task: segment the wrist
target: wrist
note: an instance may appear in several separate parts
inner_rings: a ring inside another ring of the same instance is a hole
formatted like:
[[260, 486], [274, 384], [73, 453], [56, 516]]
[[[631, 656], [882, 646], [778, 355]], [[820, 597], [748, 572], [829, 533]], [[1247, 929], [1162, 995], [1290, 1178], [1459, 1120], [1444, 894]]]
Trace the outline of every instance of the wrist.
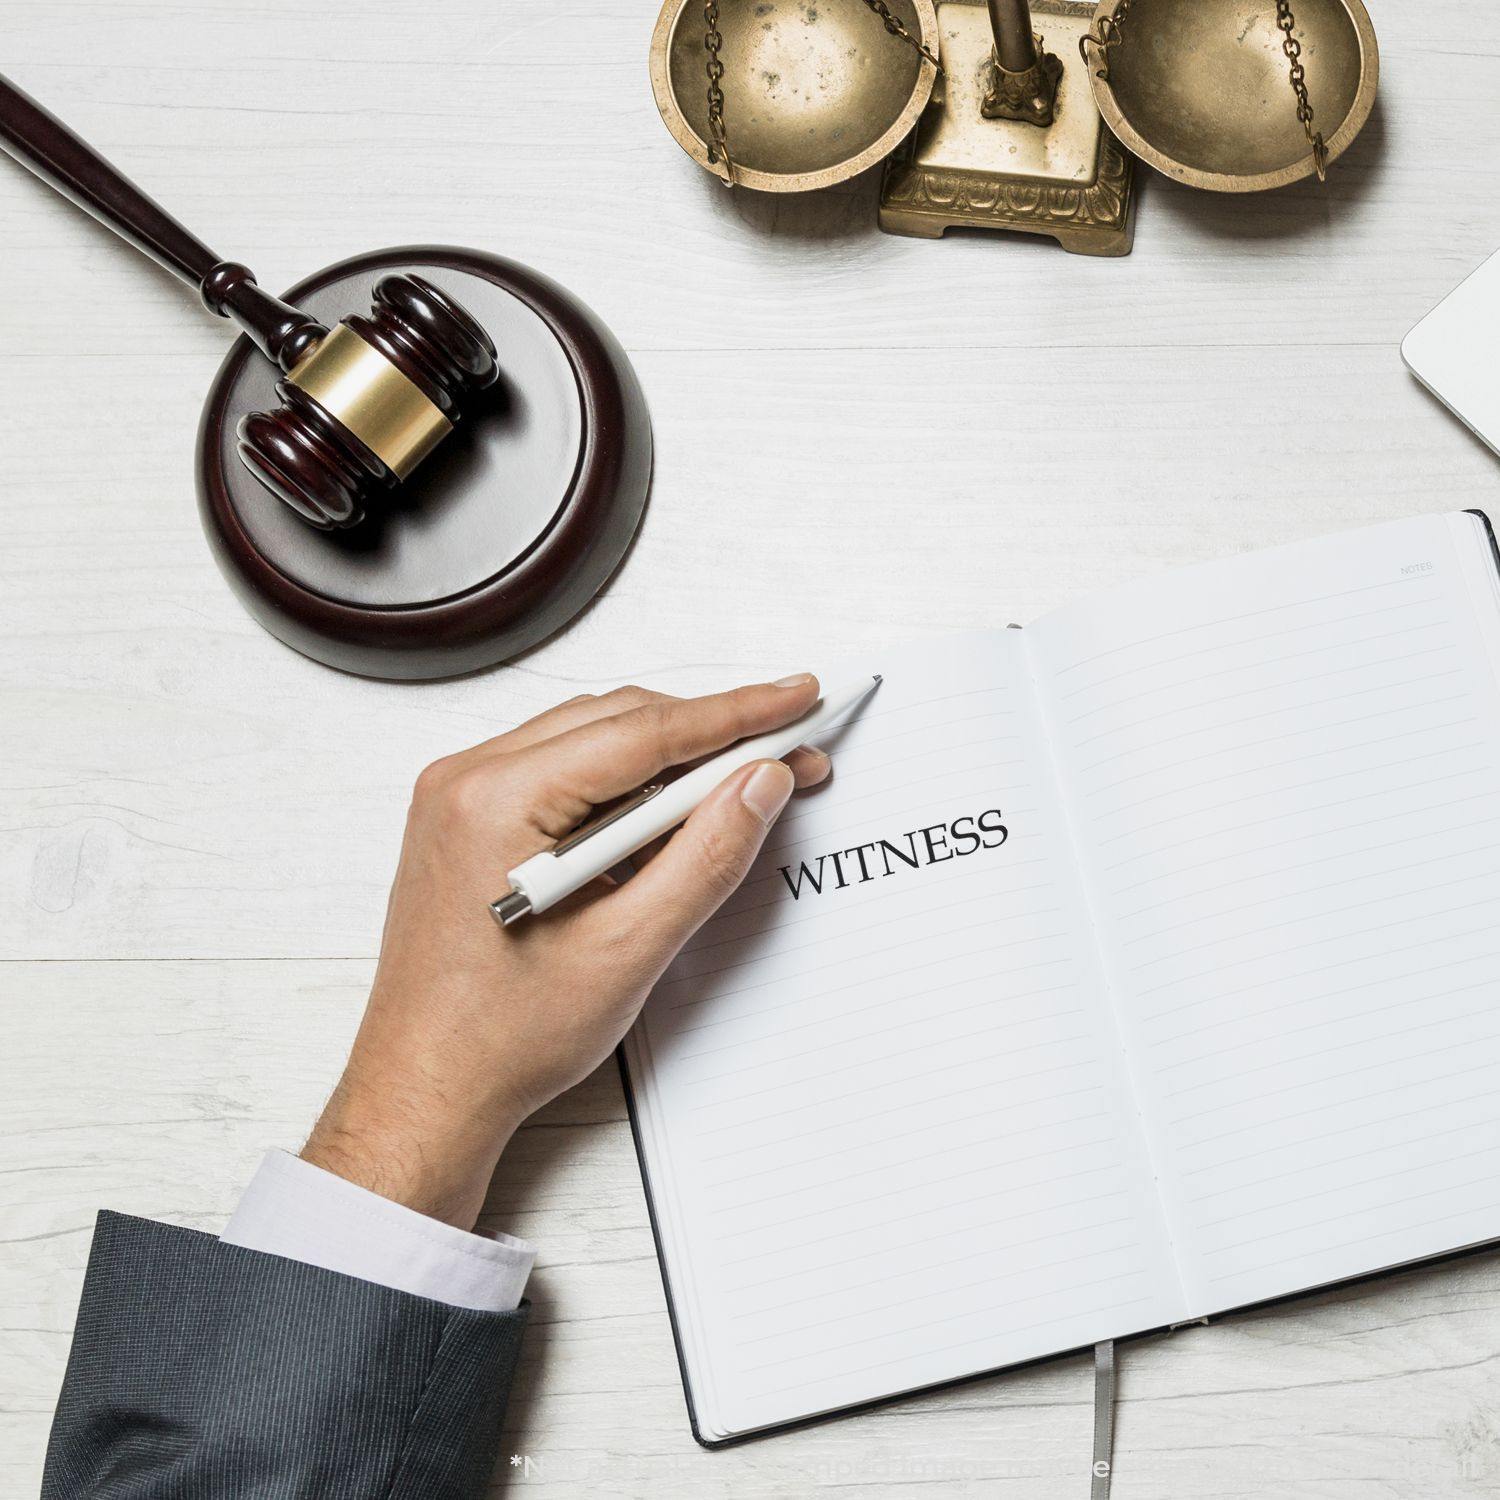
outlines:
[[450, 1110], [443, 1101], [425, 1097], [401, 1080], [367, 1078], [351, 1061], [300, 1154], [302, 1159], [380, 1196], [466, 1231], [474, 1227], [501, 1152], [519, 1121], [496, 1123], [486, 1115], [482, 1123], [470, 1112]]

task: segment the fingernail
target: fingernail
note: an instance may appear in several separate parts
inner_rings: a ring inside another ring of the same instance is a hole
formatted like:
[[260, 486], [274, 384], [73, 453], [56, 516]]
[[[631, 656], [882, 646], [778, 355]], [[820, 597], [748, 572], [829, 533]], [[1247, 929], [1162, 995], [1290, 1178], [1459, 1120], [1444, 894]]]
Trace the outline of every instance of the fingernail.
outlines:
[[794, 787], [794, 778], [789, 768], [780, 761], [764, 763], [757, 767], [745, 783], [741, 794], [743, 802], [763, 824], [770, 825], [786, 804]]
[[803, 686], [812, 681], [812, 674], [804, 672], [787, 676], [775, 681], [772, 685], [784, 688], [791, 688]]

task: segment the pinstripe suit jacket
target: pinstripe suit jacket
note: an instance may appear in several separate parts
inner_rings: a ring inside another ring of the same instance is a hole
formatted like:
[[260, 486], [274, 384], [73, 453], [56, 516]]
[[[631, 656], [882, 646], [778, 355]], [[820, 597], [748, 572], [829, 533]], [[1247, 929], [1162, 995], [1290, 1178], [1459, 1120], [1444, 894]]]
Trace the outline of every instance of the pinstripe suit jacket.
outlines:
[[271, 1500], [466, 1500], [483, 1494], [491, 1474], [526, 1310], [496, 1314], [459, 1309], [287, 1259], [221, 1243], [211, 1235], [106, 1212], [98, 1217], [70, 1359], [52, 1430], [42, 1500], [215, 1500], [229, 1496]]

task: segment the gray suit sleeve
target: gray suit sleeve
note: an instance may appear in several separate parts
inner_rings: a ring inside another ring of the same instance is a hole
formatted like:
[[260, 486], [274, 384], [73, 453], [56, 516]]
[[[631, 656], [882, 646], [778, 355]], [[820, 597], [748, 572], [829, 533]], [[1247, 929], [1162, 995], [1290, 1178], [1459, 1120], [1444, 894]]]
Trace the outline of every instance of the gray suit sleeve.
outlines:
[[470, 1500], [483, 1494], [491, 1475], [527, 1307], [501, 1314], [456, 1308], [284, 1258], [222, 1243], [212, 1235], [106, 1212], [98, 1217], [70, 1356], [47, 1455], [41, 1500], [204, 1500], [248, 1496], [261, 1500]]

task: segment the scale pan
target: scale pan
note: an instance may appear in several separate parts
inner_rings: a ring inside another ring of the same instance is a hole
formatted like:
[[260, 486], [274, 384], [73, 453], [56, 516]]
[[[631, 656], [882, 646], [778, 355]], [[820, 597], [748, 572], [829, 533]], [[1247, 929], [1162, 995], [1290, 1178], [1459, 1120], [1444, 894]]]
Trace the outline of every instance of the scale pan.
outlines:
[[[852, 177], [886, 157], [914, 126], [932, 93], [936, 70], [911, 45], [890, 33], [862, 0], [726, 0], [719, 6], [725, 123], [736, 184], [769, 192], [798, 192], [828, 187]], [[675, 140], [698, 163], [722, 178], [723, 165], [709, 162], [705, 28], [702, 0], [666, 0], [652, 38], [650, 70], [658, 110]], [[937, 52], [937, 18], [932, 0], [888, 0], [890, 12], [931, 50]]]
[[[1281, 187], [1314, 173], [1313, 155], [1299, 118], [1274, 0], [1133, 0], [1119, 24], [1120, 42], [1108, 50], [1107, 78], [1101, 78], [1100, 48], [1088, 46], [1091, 83], [1102, 116], [1124, 145], [1150, 165], [1187, 185], [1222, 192], [1248, 192]], [[1322, 131], [1330, 162], [1346, 149], [1370, 116], [1378, 81], [1379, 63], [1375, 32], [1361, 0], [1292, 0], [1315, 129]], [[1104, 0], [1095, 14], [1095, 25], [1116, 12], [1116, 0]]]

